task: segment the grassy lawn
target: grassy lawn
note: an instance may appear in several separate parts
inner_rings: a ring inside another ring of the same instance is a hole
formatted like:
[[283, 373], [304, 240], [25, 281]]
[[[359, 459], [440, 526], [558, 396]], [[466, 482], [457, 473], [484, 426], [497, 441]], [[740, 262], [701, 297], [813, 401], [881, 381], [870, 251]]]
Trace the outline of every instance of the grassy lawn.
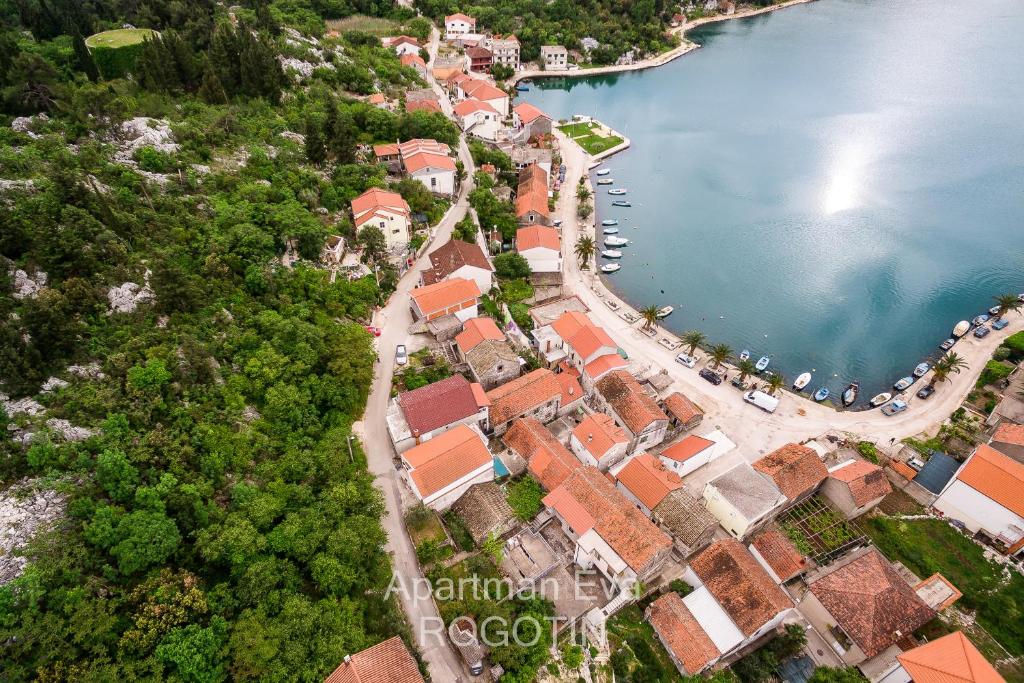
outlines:
[[570, 137], [575, 138], [590, 135], [592, 129], [598, 126], [596, 123], [590, 122], [582, 122], [562, 125], [557, 128]]
[[433, 511], [422, 505], [408, 512], [405, 519], [414, 547], [420, 545], [423, 541], [430, 540], [441, 542], [445, 541], [447, 537], [439, 519]]
[[574, 139], [588, 154], [593, 155], [599, 154], [622, 143], [623, 139], [617, 136], [604, 137], [596, 135], [592, 135]]
[[633, 604], [616, 613], [607, 623], [607, 633], [612, 654], [610, 662], [618, 680], [629, 680], [630, 674], [638, 672], [645, 674], [644, 680], [669, 682], [667, 681], [682, 681], [668, 654], [657, 638], [652, 627], [643, 617], [643, 610], [639, 605]]
[[974, 611], [977, 623], [1011, 654], [1017, 656], [1024, 654], [1024, 576], [984, 557], [983, 550], [968, 538], [940, 520], [904, 520], [888, 517], [878, 517], [867, 520], [864, 529], [883, 553], [891, 559], [899, 561], [923, 579], [938, 571], [964, 593], [958, 604], [960, 610]]
[[379, 37], [397, 35], [400, 24], [389, 19], [360, 15], [353, 15], [343, 19], [329, 20], [325, 22], [328, 29], [338, 31], [343, 33], [347, 31], [357, 31], [369, 33]]
[[117, 48], [142, 42], [147, 37], [155, 34], [155, 30], [135, 28], [137, 29], [119, 29], [107, 31], [95, 34], [86, 39], [86, 45], [91, 48], [102, 47]]

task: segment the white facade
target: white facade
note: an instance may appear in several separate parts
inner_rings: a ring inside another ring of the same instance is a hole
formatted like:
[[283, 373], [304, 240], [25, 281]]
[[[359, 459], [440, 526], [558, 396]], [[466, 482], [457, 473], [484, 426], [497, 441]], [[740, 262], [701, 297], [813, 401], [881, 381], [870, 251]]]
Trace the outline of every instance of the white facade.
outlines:
[[532, 271], [536, 273], [543, 272], [561, 272], [562, 266], [562, 259], [560, 251], [555, 250], [544, 247], [536, 247], [529, 249], [517, 252], [524, 257], [530, 265]]
[[502, 128], [501, 119], [500, 115], [494, 112], [483, 110], [477, 110], [459, 118], [462, 130], [480, 138], [493, 141], [497, 139], [498, 133]]
[[722, 527], [734, 537], [741, 540], [758, 520], [749, 520], [709, 482], [704, 488], [703, 496], [707, 510], [718, 519]]
[[411, 177], [424, 184], [427, 189], [436, 194], [453, 195], [455, 192], [455, 171], [442, 169], [431, 167], [425, 167], [409, 174]]
[[584, 569], [597, 568], [604, 576], [621, 590], [627, 589], [636, 582], [637, 575], [628, 565], [601, 537], [593, 528], [581, 535], [577, 541], [574, 560], [577, 565]]
[[427, 441], [460, 425], [472, 427], [487, 426], [488, 411], [486, 406], [480, 407], [476, 413], [437, 428], [415, 437], [405, 419], [398, 397], [390, 399], [386, 418], [388, 431], [396, 451], [400, 454], [421, 443]]
[[475, 29], [475, 24], [458, 18], [446, 19], [445, 26], [445, 34], [446, 40], [454, 40], [472, 33]]
[[682, 478], [702, 467], [719, 458], [735, 448], [735, 444], [718, 429], [711, 433], [701, 437], [713, 442], [704, 450], [682, 462], [668, 458], [663, 455], [658, 456], [662, 463], [670, 470]]
[[406, 41], [402, 41], [391, 45], [398, 56], [409, 55], [419, 55], [420, 51], [420, 47], [412, 43]]
[[962, 522], [973, 534], [981, 530], [994, 539], [998, 539], [1008, 546], [1012, 546], [1024, 537], [1024, 518], [957, 479], [953, 478], [932, 506], [948, 517]]
[[628, 442], [615, 443], [603, 456], [599, 462], [582, 441], [574, 433], [571, 434], [569, 443], [570, 449], [580, 461], [587, 465], [593, 466], [603, 471], [607, 470], [620, 462], [625, 458]]
[[409, 218], [405, 214], [392, 211], [385, 207], [372, 210], [374, 216], [358, 227], [359, 233], [369, 225], [380, 229], [384, 236], [389, 251], [403, 250], [410, 240], [411, 230], [411, 224]]
[[469, 279], [475, 281], [481, 293], [485, 293], [489, 292], [493, 285], [493, 273], [489, 270], [470, 265], [463, 265], [444, 278], [445, 280], [459, 278]]
[[566, 48], [562, 46], [541, 46], [541, 60], [545, 70], [564, 70], [568, 68], [568, 52]]

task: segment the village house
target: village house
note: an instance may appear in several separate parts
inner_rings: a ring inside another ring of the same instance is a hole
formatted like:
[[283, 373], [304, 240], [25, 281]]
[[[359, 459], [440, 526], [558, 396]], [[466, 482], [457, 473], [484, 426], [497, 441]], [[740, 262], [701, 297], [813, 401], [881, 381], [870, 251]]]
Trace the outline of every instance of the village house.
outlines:
[[712, 480], [705, 485], [703, 492], [706, 507], [720, 522], [724, 529], [734, 537], [741, 540], [753, 534], [770, 521], [775, 513], [785, 504], [786, 499], [772, 481], [744, 462]]
[[812, 564], [799, 551], [788, 537], [777, 528], [770, 528], [756, 535], [747, 548], [778, 584], [784, 584], [811, 568]]
[[357, 653], [345, 656], [342, 664], [326, 678], [324, 683], [384, 683], [384, 679], [379, 678], [382, 671], [387, 673], [387, 683], [425, 683], [420, 672], [417, 663], [399, 636], [395, 636], [378, 644]]
[[595, 383], [595, 401], [603, 411], [611, 415], [617, 424], [624, 428], [630, 440], [627, 450], [628, 454], [651, 448], [663, 442], [668, 423], [668, 418], [632, 375], [624, 370], [613, 370]]
[[714, 460], [723, 451], [717, 447], [713, 440], [696, 435], [689, 435], [683, 439], [670, 445], [659, 454], [662, 463], [679, 477], [684, 477]]
[[828, 476], [828, 470], [815, 451], [806, 446], [790, 443], [772, 452], [753, 463], [753, 468], [773, 481], [786, 498], [786, 507], [793, 506], [811, 496]]
[[377, 227], [383, 234], [388, 250], [393, 253], [406, 250], [410, 242], [412, 224], [410, 207], [400, 194], [376, 188], [371, 188], [351, 201], [355, 229], [358, 235], [369, 226]]
[[493, 285], [493, 267], [479, 245], [456, 239], [452, 239], [429, 254], [431, 266], [421, 272], [421, 285], [428, 285], [454, 278], [473, 279], [481, 293], [489, 292]]
[[439, 101], [435, 99], [424, 99], [420, 100], [406, 101], [406, 112], [410, 113], [418, 111], [424, 111], [434, 113], [442, 113], [442, 110]]
[[465, 53], [469, 61], [469, 68], [471, 72], [485, 73], [489, 73], [492, 63], [492, 53], [487, 49], [478, 45], [465, 47]]
[[344, 257], [345, 247], [344, 238], [338, 235], [330, 235], [325, 241], [320, 257], [322, 262], [328, 265], [339, 265]]
[[653, 511], [672, 491], [683, 488], [682, 480], [656, 458], [648, 453], [641, 453], [609, 470], [616, 481], [616, 488], [642, 512], [649, 518], [653, 516]]
[[621, 591], [627, 591], [638, 582], [645, 582], [660, 570], [671, 551], [671, 539], [648, 519], [617, 490], [602, 472], [593, 467], [583, 466], [575, 470], [556, 488], [543, 499], [546, 511], [558, 520], [563, 532], [575, 543], [573, 562], [582, 569], [596, 568]]
[[550, 134], [552, 129], [552, 118], [530, 103], [523, 102], [513, 107], [513, 124], [515, 129], [523, 132], [522, 138], [527, 140], [544, 135]]
[[897, 663], [879, 679], [877, 683], [978, 683], [1006, 683], [1004, 678], [961, 631], [956, 631], [909, 650], [897, 656]]
[[[489, 412], [490, 427], [495, 435], [500, 436], [507, 430], [513, 420], [527, 416], [534, 417], [544, 424], [554, 420], [563, 406], [563, 388], [552, 372], [542, 367], [486, 393], [491, 404]], [[576, 389], [569, 389], [574, 392], [579, 396], [571, 402], [582, 402], [583, 396], [582, 388]]]
[[533, 273], [549, 273], [561, 271], [562, 262], [560, 238], [556, 229], [549, 227], [539, 225], [519, 228], [516, 233], [516, 252], [525, 258]]
[[706, 509], [702, 503], [683, 488], [678, 488], [669, 492], [653, 510], [652, 520], [672, 537], [675, 550], [681, 558], [686, 558], [710, 544], [719, 526], [718, 520]]
[[421, 56], [417, 53], [415, 54], [402, 54], [400, 58], [400, 65], [414, 69], [420, 77], [425, 79], [427, 75], [427, 67], [425, 62]]
[[393, 106], [385, 97], [383, 94], [378, 92], [370, 95], [367, 101], [370, 104], [380, 109], [392, 110]]
[[485, 41], [485, 46], [492, 52], [492, 64], [500, 64], [508, 66], [517, 71], [520, 67], [520, 44], [515, 35], [510, 35], [504, 38], [496, 36]]
[[422, 47], [418, 41], [413, 37], [402, 35], [402, 36], [382, 38], [382, 42], [384, 46], [393, 49], [397, 55], [401, 56], [410, 55], [416, 55], [418, 56]]
[[799, 611], [840, 657], [846, 666], [859, 666], [871, 681], [876, 679], [870, 673], [889, 669], [901, 651], [898, 644], [935, 617], [935, 611], [925, 604], [913, 589], [877, 549], [868, 546], [804, 578], [808, 588], [800, 603]]
[[445, 510], [461, 497], [472, 485], [494, 480], [494, 463], [483, 436], [477, 428], [460, 425], [402, 453], [402, 474], [416, 496], [427, 506], [436, 510]]
[[645, 617], [653, 627], [655, 634], [668, 654], [679, 673], [686, 677], [698, 675], [720, 658], [721, 654], [710, 637], [702, 628], [679, 594], [674, 591], [669, 591], [650, 604], [645, 611]]
[[564, 46], [558, 45], [542, 45], [540, 49], [540, 64], [545, 71], [551, 71], [566, 70], [568, 67], [568, 51]]
[[946, 485], [932, 507], [947, 517], [956, 520], [972, 533], [986, 538], [990, 544], [1010, 555], [1024, 556], [1024, 465], [985, 444], [979, 446]]
[[471, 486], [452, 507], [455, 512], [464, 523], [475, 543], [482, 544], [491, 534], [498, 538], [515, 527], [516, 522], [513, 511], [502, 488], [492, 481]]
[[541, 225], [546, 227], [550, 221], [550, 212], [548, 199], [547, 174], [543, 169], [532, 164], [521, 171], [515, 204], [515, 212], [519, 226]]
[[504, 336], [490, 317], [466, 320], [463, 332], [456, 336], [456, 346], [462, 359], [468, 366], [473, 377], [486, 391], [506, 383], [518, 377], [522, 366], [520, 358], [507, 342]]
[[548, 429], [535, 418], [529, 417], [515, 420], [502, 438], [503, 443], [513, 452], [527, 463], [527, 468], [530, 473], [547, 492], [557, 488], [568, 476], [582, 465]]
[[456, 119], [464, 133], [488, 140], [496, 140], [499, 132], [502, 128], [501, 115], [489, 104], [480, 100], [472, 98], [462, 101], [455, 105], [454, 112]]
[[989, 445], [994, 449], [1020, 463], [1024, 464], [1024, 426], [1003, 421], [997, 428], [992, 437]]
[[856, 518], [874, 507], [887, 495], [892, 492], [892, 486], [880, 467], [864, 460], [850, 459], [828, 469], [828, 476], [822, 487], [823, 494], [849, 519]]
[[[510, 151], [510, 157], [517, 174], [529, 166], [535, 165], [544, 170], [546, 178], [551, 176], [553, 160], [553, 154], [551, 148], [529, 146], [522, 144], [515, 144]], [[521, 131], [517, 136], [517, 141], [524, 142], [526, 141]]]
[[605, 471], [622, 461], [625, 457], [629, 440], [622, 428], [615, 424], [611, 417], [602, 413], [587, 415], [572, 431], [569, 444], [571, 450], [581, 462]]
[[481, 293], [475, 281], [464, 278], [451, 278], [436, 283], [416, 288], [410, 294], [411, 309], [414, 321], [428, 322], [446, 315], [453, 315], [461, 322], [478, 316], [478, 301]]
[[447, 195], [454, 195], [456, 190], [456, 181], [457, 167], [454, 159], [446, 154], [441, 154], [425, 151], [419, 151], [402, 157], [402, 164], [405, 171], [409, 176], [423, 184], [427, 189], [436, 194]]
[[699, 426], [703, 420], [704, 414], [703, 410], [689, 398], [680, 392], [673, 392], [664, 399], [660, 404], [662, 408], [669, 417], [668, 438], [671, 438], [683, 432], [692, 430]]
[[458, 80], [456, 87], [459, 100], [473, 98], [485, 102], [496, 110], [500, 115], [502, 120], [509, 116], [509, 95], [502, 90], [481, 79], [468, 77]]
[[[538, 353], [550, 366], [556, 366], [564, 362], [579, 375], [585, 391], [592, 392], [595, 382], [613, 370], [626, 367], [627, 363], [619, 354], [617, 345], [604, 330], [596, 325], [580, 310], [574, 308], [563, 312], [553, 321], [545, 325], [537, 324], [532, 333]], [[568, 301], [579, 301], [571, 297]]]
[[486, 425], [489, 405], [482, 386], [471, 383], [460, 374], [414, 390], [400, 393], [390, 401], [386, 419], [389, 434], [396, 451], [400, 453], [420, 443], [425, 442], [459, 425]]
[[445, 40], [455, 40], [467, 34], [475, 33], [476, 29], [476, 19], [465, 14], [460, 13], [456, 13], [445, 17]]

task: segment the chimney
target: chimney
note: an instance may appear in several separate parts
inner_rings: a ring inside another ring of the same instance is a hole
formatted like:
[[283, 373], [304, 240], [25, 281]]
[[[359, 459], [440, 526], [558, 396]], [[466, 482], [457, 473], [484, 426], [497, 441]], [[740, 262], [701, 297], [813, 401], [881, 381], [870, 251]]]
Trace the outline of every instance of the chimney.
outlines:
[[343, 660], [346, 665], [351, 663], [351, 656], [346, 654]]
[[592, 433], [588, 433], [587, 438], [587, 442], [589, 443], [592, 441], [593, 437]]
[[412, 434], [414, 438], [417, 445], [420, 443], [420, 430], [418, 429], [413, 429]]

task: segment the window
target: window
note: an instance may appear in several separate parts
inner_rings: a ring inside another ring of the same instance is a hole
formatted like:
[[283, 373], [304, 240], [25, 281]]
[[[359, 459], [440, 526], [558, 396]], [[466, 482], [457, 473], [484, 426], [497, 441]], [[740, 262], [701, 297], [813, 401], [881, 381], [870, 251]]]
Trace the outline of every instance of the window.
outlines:
[[437, 181], [436, 177], [431, 177], [431, 187], [435, 187], [437, 185]]

